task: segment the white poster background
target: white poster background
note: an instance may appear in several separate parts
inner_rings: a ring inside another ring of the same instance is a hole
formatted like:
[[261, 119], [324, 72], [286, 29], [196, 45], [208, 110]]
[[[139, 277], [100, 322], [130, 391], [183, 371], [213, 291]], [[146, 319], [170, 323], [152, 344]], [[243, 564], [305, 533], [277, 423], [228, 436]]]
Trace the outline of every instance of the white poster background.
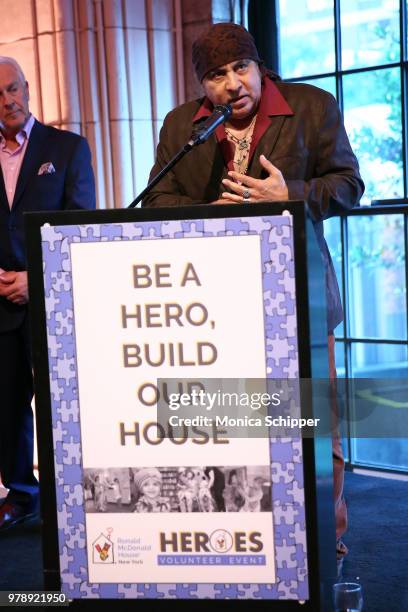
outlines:
[[[137, 391], [146, 382], [157, 384], [157, 378], [265, 378], [265, 349], [260, 236], [233, 237], [83, 243], [71, 244], [72, 271], [83, 462], [84, 467], [105, 467], [185, 465], [207, 465], [210, 445], [212, 465], [226, 464], [226, 444], [193, 444], [191, 440], [182, 445], [176, 445], [167, 439], [155, 446], [144, 443], [137, 447], [128, 436], [124, 446], [120, 445], [119, 423], [123, 422], [127, 431], [133, 429], [135, 420], [141, 423], [156, 421], [156, 409], [144, 406], [138, 399]], [[198, 341], [211, 343], [217, 347], [218, 357], [214, 364], [207, 366], [171, 366], [167, 363], [157, 368], [144, 364], [139, 367], [125, 368], [123, 362], [123, 344], [150, 345], [156, 359], [159, 343], [183, 343], [185, 359], [194, 359]], [[134, 312], [136, 304], [161, 304], [178, 303], [184, 307], [194, 302], [203, 303], [209, 312], [208, 322], [200, 327], [188, 325], [154, 328], [138, 327], [130, 319], [125, 330], [122, 326], [121, 306], [125, 304], [128, 312]], [[244, 456], [247, 465], [268, 465], [270, 461], [268, 439], [234, 439], [228, 441], [228, 464], [241, 463]], [[148, 265], [153, 271], [156, 264], [170, 264], [170, 278], [161, 281], [173, 283], [169, 288], [152, 287], [135, 289], [133, 282], [133, 265]], [[192, 263], [201, 283], [189, 282], [182, 288], [180, 284], [188, 263]]]
[[[156, 446], [143, 442], [138, 446], [128, 437], [124, 446], [120, 444], [119, 423], [124, 422], [126, 431], [132, 429], [135, 420], [141, 424], [156, 420], [156, 409], [142, 406], [137, 395], [138, 389], [146, 382], [157, 384], [157, 378], [265, 378], [265, 346], [260, 236], [252, 236], [84, 243], [71, 244], [72, 273], [83, 468], [202, 465], [270, 465], [269, 439], [229, 438], [226, 444], [193, 444], [190, 438], [184, 445], [176, 445], [166, 439]], [[91, 582], [197, 582], [219, 582], [221, 578], [233, 582], [275, 582], [275, 577], [272, 517], [270, 513], [152, 514], [112, 513], [88, 514], [86, 518], [88, 561]], [[157, 565], [158, 531], [164, 524], [168, 530], [206, 530], [210, 533], [219, 528], [238, 529], [248, 533], [261, 528], [267, 562], [265, 566], [197, 566], [177, 568]], [[138, 327], [131, 319], [123, 329], [121, 308], [124, 304], [128, 312], [135, 312], [135, 305], [179, 303], [183, 308], [194, 302], [203, 303], [210, 314], [204, 326], [172, 325], [159, 327]], [[196, 342], [211, 342], [217, 349], [218, 359], [209, 366], [170, 366], [168, 360], [158, 368], [144, 363], [138, 367], [124, 368], [123, 344], [151, 345], [153, 359], [158, 358], [158, 344], [183, 343], [184, 359], [196, 360]], [[92, 562], [93, 542], [109, 526], [113, 538], [142, 537], [152, 548], [150, 553], [143, 552], [140, 563], [122, 561], [106, 565]], [[173, 286], [162, 287], [134, 288], [133, 265], [148, 265], [154, 279], [155, 265], [171, 264], [165, 271], [170, 276], [161, 280]], [[187, 282], [183, 288], [180, 283], [190, 262], [201, 283]]]

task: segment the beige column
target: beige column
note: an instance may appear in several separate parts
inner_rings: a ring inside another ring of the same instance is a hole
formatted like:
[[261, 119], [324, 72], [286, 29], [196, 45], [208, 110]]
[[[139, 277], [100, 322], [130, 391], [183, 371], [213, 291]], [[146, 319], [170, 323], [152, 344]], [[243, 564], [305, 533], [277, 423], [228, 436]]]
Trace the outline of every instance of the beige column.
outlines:
[[158, 133], [165, 115], [172, 108], [184, 100], [184, 83], [181, 0], [1, 0], [0, 43], [0, 54], [12, 56], [21, 64], [30, 85], [32, 112], [40, 121], [80, 133], [87, 137], [91, 147], [96, 180], [98, 205], [102, 208], [125, 207], [145, 185], [153, 162]]

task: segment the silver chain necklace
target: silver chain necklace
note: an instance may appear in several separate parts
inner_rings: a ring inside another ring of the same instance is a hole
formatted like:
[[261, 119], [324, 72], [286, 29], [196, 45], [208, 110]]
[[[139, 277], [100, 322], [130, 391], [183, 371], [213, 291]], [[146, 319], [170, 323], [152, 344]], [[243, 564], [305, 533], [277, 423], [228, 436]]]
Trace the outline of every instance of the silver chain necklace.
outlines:
[[241, 138], [236, 137], [229, 129], [225, 127], [225, 131], [229, 140], [233, 142], [236, 145], [234, 159], [234, 163], [237, 167], [239, 172], [245, 174], [248, 164], [249, 150], [252, 139], [254, 127], [257, 115], [254, 116], [243, 137]]

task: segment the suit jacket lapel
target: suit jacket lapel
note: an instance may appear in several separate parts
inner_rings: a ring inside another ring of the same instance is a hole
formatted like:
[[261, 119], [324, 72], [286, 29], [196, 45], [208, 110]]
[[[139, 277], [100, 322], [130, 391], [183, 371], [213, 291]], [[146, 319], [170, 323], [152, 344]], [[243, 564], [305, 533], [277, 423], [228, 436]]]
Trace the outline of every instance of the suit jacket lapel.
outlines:
[[270, 119], [270, 125], [261, 137], [253, 153], [248, 170], [248, 174], [255, 178], [260, 178], [262, 173], [263, 169], [259, 161], [259, 157], [262, 153], [269, 160], [278, 140], [280, 132], [287, 118], [286, 116], [275, 116]]
[[259, 162], [259, 157], [262, 153], [266, 158], [270, 158], [277, 143], [281, 130], [287, 118], [295, 114], [284, 97], [281, 92], [278, 85], [268, 78], [264, 78], [261, 100], [258, 110], [258, 115], [251, 144], [248, 173], [255, 178], [260, 178], [262, 174], [263, 169]]
[[203, 201], [212, 201], [219, 198], [221, 188], [223, 189], [221, 182], [223, 178], [227, 177], [228, 168], [226, 167], [222, 149], [216, 139], [214, 134], [201, 147], [198, 151], [199, 166], [196, 171], [200, 173], [206, 179], [201, 182], [207, 185], [205, 192], [203, 195]]
[[46, 144], [46, 135], [47, 131], [45, 126], [36, 121], [35, 122], [31, 131], [27, 147], [17, 182], [15, 194], [12, 206], [13, 208], [18, 205], [19, 201], [23, 194], [28, 181], [38, 170], [42, 158], [42, 154]]
[[9, 205], [5, 187], [4, 179], [3, 174], [1, 167], [0, 168], [0, 206], [5, 207], [9, 210]]
[[203, 164], [202, 168], [209, 167], [209, 168], [214, 165], [218, 165], [219, 162], [223, 163], [222, 159], [222, 154], [218, 146], [217, 140], [213, 134], [205, 144], [201, 145], [202, 162]]

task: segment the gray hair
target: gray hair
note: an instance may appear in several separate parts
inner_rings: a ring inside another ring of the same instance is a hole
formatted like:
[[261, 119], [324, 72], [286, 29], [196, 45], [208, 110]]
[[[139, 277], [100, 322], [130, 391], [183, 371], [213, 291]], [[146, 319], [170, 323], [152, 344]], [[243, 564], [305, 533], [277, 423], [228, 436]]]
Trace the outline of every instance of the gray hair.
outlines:
[[21, 67], [15, 59], [11, 57], [5, 56], [0, 56], [0, 65], [3, 64], [8, 64], [14, 67], [17, 73], [19, 78], [24, 85], [26, 81], [26, 80], [25, 76]]

